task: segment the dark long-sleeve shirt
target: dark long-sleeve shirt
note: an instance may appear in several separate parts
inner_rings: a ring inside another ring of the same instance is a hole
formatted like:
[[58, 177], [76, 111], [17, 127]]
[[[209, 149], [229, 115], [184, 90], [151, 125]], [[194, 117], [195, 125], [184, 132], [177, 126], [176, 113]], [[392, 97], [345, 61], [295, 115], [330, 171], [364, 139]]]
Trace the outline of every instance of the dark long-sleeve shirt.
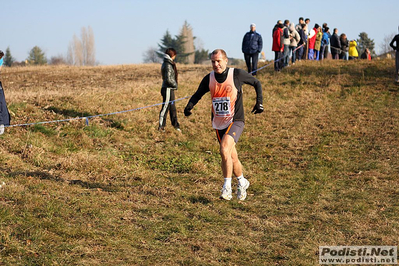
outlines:
[[[233, 121], [244, 121], [244, 114], [242, 94], [242, 85], [246, 84], [250, 85], [254, 87], [257, 95], [257, 103], [263, 103], [262, 89], [260, 81], [245, 71], [240, 69], [234, 69], [233, 76], [234, 84], [238, 91], [236, 104], [235, 107], [235, 112], [234, 116]], [[203, 78], [195, 94], [190, 98], [189, 103], [195, 106], [202, 97], [205, 94], [210, 91], [209, 85], [210, 83], [210, 73]], [[224, 72], [220, 74], [215, 73], [215, 78], [218, 83], [223, 83], [227, 78], [229, 67]]]

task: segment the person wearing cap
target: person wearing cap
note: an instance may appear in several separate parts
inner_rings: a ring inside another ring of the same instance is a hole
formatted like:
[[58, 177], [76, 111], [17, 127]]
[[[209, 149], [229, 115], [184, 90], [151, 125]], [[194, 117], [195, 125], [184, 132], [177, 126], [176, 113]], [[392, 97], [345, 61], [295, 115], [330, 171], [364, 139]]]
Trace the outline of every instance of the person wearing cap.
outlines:
[[251, 25], [250, 23], [250, 31], [245, 34], [242, 43], [242, 51], [244, 54], [244, 56], [248, 72], [255, 76], [257, 72], [257, 66], [258, 62], [259, 54], [262, 50], [263, 46], [263, 43], [262, 38], [260, 34], [256, 32], [256, 26], [253, 22]]
[[399, 34], [396, 34], [390, 43], [390, 45], [395, 51], [395, 53], [396, 77], [395, 81], [398, 83], [399, 83]]

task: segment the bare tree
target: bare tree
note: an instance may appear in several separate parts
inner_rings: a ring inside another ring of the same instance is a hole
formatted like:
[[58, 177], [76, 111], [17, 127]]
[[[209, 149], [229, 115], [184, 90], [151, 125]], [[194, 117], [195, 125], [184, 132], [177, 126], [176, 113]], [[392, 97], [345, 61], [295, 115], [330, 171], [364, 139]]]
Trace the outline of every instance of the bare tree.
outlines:
[[83, 47], [81, 40], [75, 35], [73, 37], [73, 41], [74, 59], [74, 65], [81, 66], [84, 64]]
[[73, 50], [74, 51], [73, 47], [74, 47], [72, 40], [69, 44], [67, 53], [67, 57], [66, 60], [68, 65], [74, 65], [74, 54]]
[[390, 47], [390, 43], [396, 34], [394, 32], [390, 34], [384, 36], [382, 43], [380, 45], [380, 54], [384, 54], [389, 52], [392, 51], [392, 47]]
[[81, 40], [75, 35], [73, 36], [73, 40], [70, 44], [68, 48], [67, 57], [67, 62], [72, 65], [82, 66], [85, 65], [95, 66], [95, 49], [94, 34], [92, 29], [89, 25], [88, 29], [82, 26], [81, 33]]
[[94, 66], [96, 61], [95, 56], [95, 47], [94, 34], [92, 29], [89, 25], [88, 27], [86, 43], [86, 48], [85, 46], [86, 54], [86, 64], [92, 66]]
[[157, 48], [153, 47], [148, 48], [144, 53], [143, 51], [143, 62], [146, 63], [159, 63], [161, 62], [161, 58], [159, 56], [157, 52]]
[[50, 59], [49, 64], [54, 65], [64, 65], [66, 64], [66, 60], [65, 59], [62, 55], [57, 55], [59, 56], [52, 56]]

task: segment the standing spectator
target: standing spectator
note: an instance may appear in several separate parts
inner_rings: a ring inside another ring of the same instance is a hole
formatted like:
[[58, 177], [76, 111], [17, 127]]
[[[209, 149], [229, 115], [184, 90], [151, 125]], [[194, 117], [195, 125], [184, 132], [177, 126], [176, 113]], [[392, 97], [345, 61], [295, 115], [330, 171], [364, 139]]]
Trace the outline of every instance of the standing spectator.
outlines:
[[295, 64], [296, 58], [296, 53], [295, 49], [296, 49], [301, 38], [300, 37], [299, 33], [297, 32], [293, 23], [291, 23], [289, 27], [290, 35], [289, 53], [291, 56], [291, 60], [292, 64]]
[[[390, 43], [390, 45], [395, 51], [395, 56], [396, 74], [396, 79], [395, 81], [399, 83], [399, 34], [395, 36], [394, 37]], [[393, 44], [396, 43], [396, 45]]]
[[305, 23], [307, 26], [307, 30], [305, 31], [306, 35], [309, 35], [309, 29], [310, 25], [309, 27], [310, 21], [310, 19], [308, 18], [305, 19]]
[[357, 42], [355, 40], [351, 40], [349, 43], [349, 60], [358, 59]]
[[161, 72], [163, 81], [161, 90], [161, 94], [163, 98], [163, 102], [159, 117], [159, 125], [158, 130], [163, 131], [165, 127], [166, 123], [166, 117], [169, 110], [171, 122], [176, 130], [180, 131], [180, 127], [178, 122], [177, 117], [176, 107], [174, 102], [175, 98], [175, 94], [174, 92], [178, 87], [178, 74], [176, 66], [174, 60], [177, 54], [175, 48], [167, 48], [164, 55], [164, 61], [161, 67]]
[[275, 71], [280, 71], [282, 68], [283, 63], [282, 58], [282, 53], [284, 49], [283, 38], [283, 30], [284, 26], [281, 21], [278, 21], [278, 22], [274, 29], [273, 30], [273, 42], [272, 49], [275, 53], [275, 57], [274, 64]]
[[309, 51], [308, 43], [309, 39], [310, 23], [310, 19], [308, 18], [305, 19], [305, 24], [307, 25], [305, 31], [304, 30], [306, 37], [307, 35], [307, 41], [305, 43], [304, 50], [303, 59], [308, 59], [308, 49]]
[[348, 54], [349, 46], [349, 42], [348, 42], [346, 34], [342, 33], [340, 36], [341, 49], [340, 58], [340, 59], [347, 60], [348, 60]]
[[320, 57], [321, 42], [323, 34], [323, 33], [320, 26], [318, 25], [316, 36], [315, 45], [314, 51], [315, 49], [315, 60], [320, 60], [321, 55]]
[[297, 56], [297, 60], [302, 60], [305, 48], [305, 44], [307, 43], [307, 37], [305, 33], [306, 28], [307, 30], [307, 26], [305, 23], [301, 25], [301, 29], [299, 31], [300, 40], [298, 44]]
[[321, 52], [320, 50], [321, 55], [320, 56], [321, 60], [329, 58], [328, 57], [328, 50], [330, 42], [330, 38], [331, 36], [329, 32], [329, 28], [327, 27], [326, 26], [323, 30], [323, 34], [321, 44]]
[[288, 65], [289, 59], [289, 55], [290, 49], [289, 51], [290, 39], [289, 24], [289, 20], [285, 20], [284, 22], [283, 35], [283, 42], [284, 46], [283, 55], [283, 67], [287, 67]]
[[339, 56], [341, 48], [340, 39], [338, 35], [338, 29], [336, 28], [334, 28], [333, 33], [330, 40], [331, 49], [332, 59], [339, 59]]
[[315, 24], [314, 28], [310, 31], [308, 38], [308, 58], [309, 60], [313, 60], [315, 59], [314, 54], [314, 52], [316, 37], [319, 26], [318, 24]]
[[302, 24], [304, 24], [304, 18], [302, 17], [299, 18], [299, 22], [295, 27], [295, 29], [298, 33], [302, 28]]
[[252, 75], [256, 75], [257, 66], [258, 62], [259, 54], [262, 50], [263, 46], [263, 43], [262, 38], [260, 34], [256, 32], [256, 26], [253, 22], [250, 26], [250, 31], [245, 34], [242, 43], [242, 52], [244, 53], [244, 57], [247, 65], [248, 73], [252, 73]]
[[365, 59], [369, 61], [371, 61], [372, 57], [371, 58], [371, 54], [368, 48], [367, 47], [363, 53], [362, 52], [361, 59]]

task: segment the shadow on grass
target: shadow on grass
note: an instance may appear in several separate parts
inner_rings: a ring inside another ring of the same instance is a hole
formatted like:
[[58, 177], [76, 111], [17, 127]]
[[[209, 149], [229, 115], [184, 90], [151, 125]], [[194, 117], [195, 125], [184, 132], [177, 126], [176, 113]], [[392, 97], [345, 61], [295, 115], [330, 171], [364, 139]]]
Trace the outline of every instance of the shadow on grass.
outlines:
[[[88, 112], [80, 112], [76, 110], [72, 109], [64, 109], [53, 106], [52, 106], [44, 108], [47, 110], [52, 111], [57, 114], [63, 115], [63, 116], [71, 118], [86, 117], [91, 117], [95, 115]], [[107, 122], [111, 127], [119, 129], [123, 129], [124, 127], [122, 123], [123, 122], [112, 120], [114, 119], [107, 118], [103, 118], [103, 121]]]
[[116, 192], [119, 190], [114, 186], [109, 184], [105, 184], [96, 182], [89, 182], [76, 179], [74, 180], [66, 180], [60, 177], [55, 176], [47, 172], [43, 171], [33, 171], [27, 172], [21, 171], [17, 171], [15, 172], [11, 172], [7, 175], [11, 177], [23, 176], [37, 178], [41, 180], [46, 180], [58, 182], [66, 182], [70, 185], [78, 185], [86, 189], [99, 189], [108, 192]]
[[80, 112], [76, 110], [70, 109], [62, 109], [57, 107], [51, 106], [45, 109], [51, 111], [52, 111], [57, 114], [60, 114], [67, 117], [86, 117], [94, 115], [87, 112]]

